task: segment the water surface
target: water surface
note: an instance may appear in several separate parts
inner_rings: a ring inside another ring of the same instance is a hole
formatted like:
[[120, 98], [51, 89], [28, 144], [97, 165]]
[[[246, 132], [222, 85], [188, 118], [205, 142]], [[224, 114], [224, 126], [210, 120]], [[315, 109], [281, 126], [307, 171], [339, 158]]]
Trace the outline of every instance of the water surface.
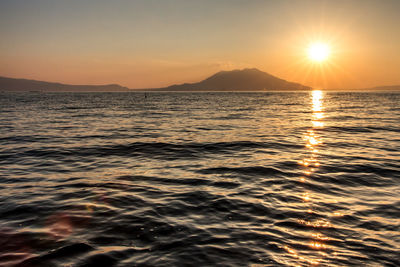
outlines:
[[306, 266], [400, 266], [400, 228], [400, 93], [329, 93], [316, 91], [311, 93], [101, 93], [0, 93], [0, 265], [5, 266]]

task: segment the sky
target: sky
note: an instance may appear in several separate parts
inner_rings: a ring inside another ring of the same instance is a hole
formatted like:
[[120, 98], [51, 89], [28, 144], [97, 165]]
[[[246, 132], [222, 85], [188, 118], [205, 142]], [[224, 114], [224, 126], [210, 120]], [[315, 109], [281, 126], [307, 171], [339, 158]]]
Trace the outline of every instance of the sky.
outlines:
[[[384, 85], [400, 84], [400, 0], [337, 0], [333, 1], [313, 0], [200, 0], [112, 0], [0, 0], [0, 76], [79, 84], [105, 84], [116, 83], [132, 88], [150, 88], [167, 86], [172, 84], [199, 81], [221, 70], [256, 68], [284, 79], [319, 88], [362, 88]], [[329, 44], [331, 51], [330, 57], [322, 63], [311, 62], [307, 55], [307, 46], [317, 41]]]

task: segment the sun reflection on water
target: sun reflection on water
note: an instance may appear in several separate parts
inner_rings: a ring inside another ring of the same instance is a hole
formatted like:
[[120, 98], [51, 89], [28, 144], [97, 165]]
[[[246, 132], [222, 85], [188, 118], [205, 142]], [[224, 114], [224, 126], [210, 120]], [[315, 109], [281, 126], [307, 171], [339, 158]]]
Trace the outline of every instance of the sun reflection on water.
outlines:
[[[288, 246], [284, 247], [290, 256], [297, 259], [312, 265], [318, 265], [327, 256], [328, 246], [326, 243], [330, 238], [322, 233], [324, 229], [332, 227], [331, 222], [326, 219], [310, 219], [310, 216], [316, 214], [312, 206], [320, 199], [314, 196], [309, 190], [305, 190], [301, 192], [299, 197], [305, 205], [305, 219], [298, 219], [298, 223], [312, 229], [307, 246], [314, 251], [318, 251], [314, 257], [308, 255], [300, 255], [301, 253]], [[324, 143], [321, 137], [318, 133], [324, 126], [323, 120], [325, 116], [323, 103], [324, 93], [321, 91], [317, 90], [311, 92], [311, 124], [311, 128], [307, 130], [303, 137], [307, 151], [307, 156], [297, 162], [302, 166], [303, 175], [299, 177], [300, 182], [305, 185], [308, 179], [320, 168], [321, 164], [318, 157], [319, 147]]]

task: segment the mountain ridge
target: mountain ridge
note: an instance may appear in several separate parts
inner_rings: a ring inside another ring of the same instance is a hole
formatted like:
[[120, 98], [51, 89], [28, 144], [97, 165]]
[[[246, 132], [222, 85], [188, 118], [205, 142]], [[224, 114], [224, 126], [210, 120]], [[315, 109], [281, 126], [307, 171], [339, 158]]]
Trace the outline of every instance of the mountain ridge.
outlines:
[[154, 88], [149, 90], [156, 91], [278, 91], [283, 90], [287, 91], [294, 90], [308, 90], [312, 89], [311, 87], [284, 80], [265, 72], [263, 72], [255, 68], [246, 68], [246, 69], [226, 71], [220, 71], [201, 81], [196, 83], [189, 83], [177, 84], [160, 88]]
[[[118, 84], [90, 85], [77, 85], [54, 82], [41, 81], [32, 79], [19, 78], [15, 78], [0, 76], [0, 91], [23, 92], [31, 91], [48, 92], [108, 92], [139, 91], [203, 91], [298, 91], [311, 90], [314, 88], [293, 82], [290, 82], [254, 68], [246, 68], [227, 71], [225, 70], [220, 71], [199, 82], [191, 83], [176, 84], [165, 87], [158, 88], [136, 89], [131, 89]], [[348, 88], [322, 89], [329, 91], [400, 91], [400, 85], [385, 85], [366, 88]]]
[[0, 76], [0, 91], [5, 91], [22, 92], [29, 91], [52, 92], [102, 92], [125, 91], [129, 91], [130, 89], [117, 84], [93, 85], [79, 85], [65, 84], [57, 82], [50, 82], [19, 78], [14, 78], [4, 77]]

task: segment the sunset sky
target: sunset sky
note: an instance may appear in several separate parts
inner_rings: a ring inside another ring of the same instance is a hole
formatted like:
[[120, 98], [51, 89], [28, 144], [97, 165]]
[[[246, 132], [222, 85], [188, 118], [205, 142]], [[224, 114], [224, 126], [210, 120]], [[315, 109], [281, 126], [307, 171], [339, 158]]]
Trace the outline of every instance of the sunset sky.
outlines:
[[[0, 76], [23, 78], [78, 84], [93, 84], [116, 83], [132, 88], [142, 88], [161, 87], [176, 83], [199, 81], [218, 71], [254, 67], [284, 79], [322, 88], [356, 88], [400, 84], [400, 0], [376, 0], [310, 1], [282, 0], [278, 1], [212, 0], [193, 1], [187, 0], [144, 0], [140, 1], [116, 0], [0, 0]], [[329, 45], [332, 54], [323, 62], [312, 62], [307, 55], [307, 47], [314, 42], [322, 42]]]

